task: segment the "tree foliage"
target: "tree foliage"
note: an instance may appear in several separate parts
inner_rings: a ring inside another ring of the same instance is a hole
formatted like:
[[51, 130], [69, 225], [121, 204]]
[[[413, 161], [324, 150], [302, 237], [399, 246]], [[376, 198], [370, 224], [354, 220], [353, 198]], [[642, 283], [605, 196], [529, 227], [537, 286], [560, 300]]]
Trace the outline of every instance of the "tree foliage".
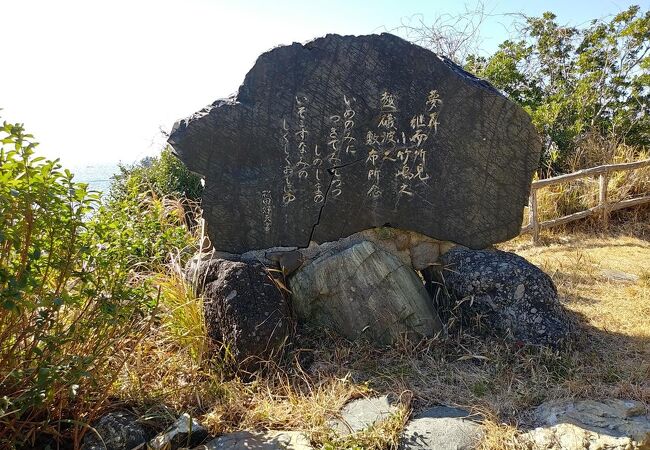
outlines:
[[650, 12], [641, 10], [640, 6], [633, 6], [606, 20], [596, 19], [581, 27], [559, 25], [556, 15], [548, 12], [539, 17], [524, 17], [519, 24], [518, 36], [501, 44], [491, 57], [468, 56], [466, 68], [489, 81], [525, 109], [544, 138], [545, 151], [544, 162], [554, 173], [565, 168], [567, 160], [594, 143], [611, 150], [603, 152], [601, 159], [607, 159], [614, 147], [624, 144], [645, 148], [650, 144]]

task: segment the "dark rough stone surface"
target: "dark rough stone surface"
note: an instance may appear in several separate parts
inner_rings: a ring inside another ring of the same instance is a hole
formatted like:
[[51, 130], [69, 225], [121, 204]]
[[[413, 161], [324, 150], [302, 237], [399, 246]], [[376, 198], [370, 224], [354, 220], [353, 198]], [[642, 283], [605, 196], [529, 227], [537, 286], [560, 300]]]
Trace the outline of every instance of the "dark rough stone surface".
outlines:
[[84, 436], [81, 447], [82, 450], [130, 450], [142, 444], [145, 444], [147, 440], [147, 435], [143, 428], [138, 424], [135, 417], [131, 414], [126, 412], [121, 411], [107, 414], [100, 418], [96, 424], [93, 424], [94, 431], [90, 428]]
[[205, 176], [203, 207], [212, 243], [219, 250], [237, 253], [277, 246], [307, 246], [311, 239], [321, 243], [386, 224], [479, 249], [518, 235], [534, 169], [538, 163], [541, 142], [526, 113], [488, 84], [434, 53], [390, 34], [359, 36], [328, 35], [308, 43], [278, 47], [260, 56], [235, 97], [220, 100], [174, 125], [169, 141], [182, 161], [193, 171]]
[[482, 314], [482, 323], [491, 329], [505, 334], [513, 339], [527, 344], [556, 346], [566, 341], [572, 330], [572, 322], [558, 300], [556, 287], [549, 276], [535, 266], [516, 254], [493, 250], [472, 250], [464, 248], [454, 248], [442, 256], [441, 260], [446, 269], [443, 274], [446, 287], [459, 301], [463, 302], [462, 310], [470, 314]]
[[207, 264], [205, 276], [205, 287], [203, 291], [205, 316], [209, 336], [216, 342], [224, 342], [228, 344], [229, 353], [238, 364], [248, 367], [261, 359], [265, 360], [281, 348], [291, 331], [290, 311], [286, 299], [271, 279], [265, 267], [258, 263], [214, 259]]
[[268, 431], [262, 432], [241, 431], [237, 432], [225, 434], [216, 439], [211, 441], [204, 445], [193, 450], [314, 450], [306, 435], [297, 431]]

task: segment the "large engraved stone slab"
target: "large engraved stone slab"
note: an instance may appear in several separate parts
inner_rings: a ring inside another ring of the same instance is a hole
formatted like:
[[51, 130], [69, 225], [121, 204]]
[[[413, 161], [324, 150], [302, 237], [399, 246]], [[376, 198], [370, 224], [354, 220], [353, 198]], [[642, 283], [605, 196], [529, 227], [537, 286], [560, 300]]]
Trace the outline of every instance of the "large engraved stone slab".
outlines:
[[518, 235], [534, 169], [538, 162], [541, 142], [526, 113], [488, 84], [434, 53], [390, 34], [355, 36], [329, 35], [309, 43], [278, 47], [260, 56], [235, 97], [220, 100], [174, 125], [169, 141], [188, 168], [205, 176], [204, 212], [212, 242], [217, 249], [235, 253], [278, 246], [307, 246], [310, 241], [331, 241], [374, 226], [390, 225], [478, 249]]

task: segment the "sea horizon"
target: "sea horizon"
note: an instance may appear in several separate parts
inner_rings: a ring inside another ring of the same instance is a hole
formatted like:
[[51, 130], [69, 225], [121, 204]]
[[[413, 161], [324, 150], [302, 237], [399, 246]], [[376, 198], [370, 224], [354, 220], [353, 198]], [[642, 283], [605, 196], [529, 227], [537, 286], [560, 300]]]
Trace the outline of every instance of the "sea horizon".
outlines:
[[67, 165], [63, 165], [64, 168], [68, 168], [74, 175], [74, 181], [88, 184], [90, 189], [104, 193], [109, 190], [111, 181], [114, 175], [119, 174], [119, 165], [130, 165], [134, 162], [114, 161], [116, 162], [89, 162]]

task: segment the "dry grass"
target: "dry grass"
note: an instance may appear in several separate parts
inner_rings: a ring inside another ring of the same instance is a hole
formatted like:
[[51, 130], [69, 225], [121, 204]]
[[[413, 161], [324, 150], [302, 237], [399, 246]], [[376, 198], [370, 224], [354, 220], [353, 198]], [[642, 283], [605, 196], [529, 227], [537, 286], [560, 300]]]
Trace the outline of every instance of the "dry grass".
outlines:
[[[157, 429], [182, 410], [198, 415], [214, 434], [242, 429], [257, 430], [275, 429], [300, 430], [308, 434], [318, 449], [369, 449], [396, 448], [398, 436], [409, 416], [435, 404], [458, 406], [483, 415], [486, 434], [483, 449], [522, 448], [516, 436], [529, 419], [527, 412], [546, 400], [576, 398], [630, 398], [650, 403], [650, 221], [646, 212], [635, 219], [629, 211], [622, 227], [613, 224], [608, 234], [578, 233], [543, 234], [544, 246], [532, 247], [527, 236], [501, 245], [502, 249], [516, 252], [543, 268], [556, 282], [562, 303], [579, 321], [579, 338], [572, 348], [561, 351], [520, 347], [493, 337], [477, 336], [461, 328], [445, 341], [430, 339], [415, 343], [404, 342], [389, 348], [374, 348], [362, 342], [350, 342], [320, 330], [299, 330], [283, 358], [250, 378], [228, 377], [216, 361], [196, 357], [197, 348], [205, 344], [197, 342], [196, 332], [186, 332], [192, 338], [183, 345], [168, 336], [173, 323], [175, 335], [186, 335], [184, 329], [194, 326], [173, 318], [179, 314], [168, 314], [150, 339], [144, 340], [114, 390], [113, 397], [136, 408]], [[400, 411], [385, 423], [344, 439], [334, 437], [327, 423], [350, 398], [387, 393], [399, 399]], [[188, 304], [188, 292], [175, 294], [177, 306]], [[618, 281], [612, 278], [628, 275], [639, 277], [634, 281]]]
[[[588, 209], [598, 204], [599, 188], [599, 178], [593, 176], [558, 184], [544, 187], [538, 190], [537, 198], [539, 219], [543, 222]], [[575, 159], [568, 164], [567, 173], [575, 172], [581, 169], [606, 164], [615, 164], [638, 161], [650, 158], [650, 152], [623, 145], [609, 149], [593, 145], [586, 145], [574, 155]], [[633, 170], [612, 172], [608, 175], [607, 190], [607, 196], [608, 202], [612, 203], [645, 195], [650, 191], [650, 166]], [[524, 224], [529, 222], [527, 210]]]

